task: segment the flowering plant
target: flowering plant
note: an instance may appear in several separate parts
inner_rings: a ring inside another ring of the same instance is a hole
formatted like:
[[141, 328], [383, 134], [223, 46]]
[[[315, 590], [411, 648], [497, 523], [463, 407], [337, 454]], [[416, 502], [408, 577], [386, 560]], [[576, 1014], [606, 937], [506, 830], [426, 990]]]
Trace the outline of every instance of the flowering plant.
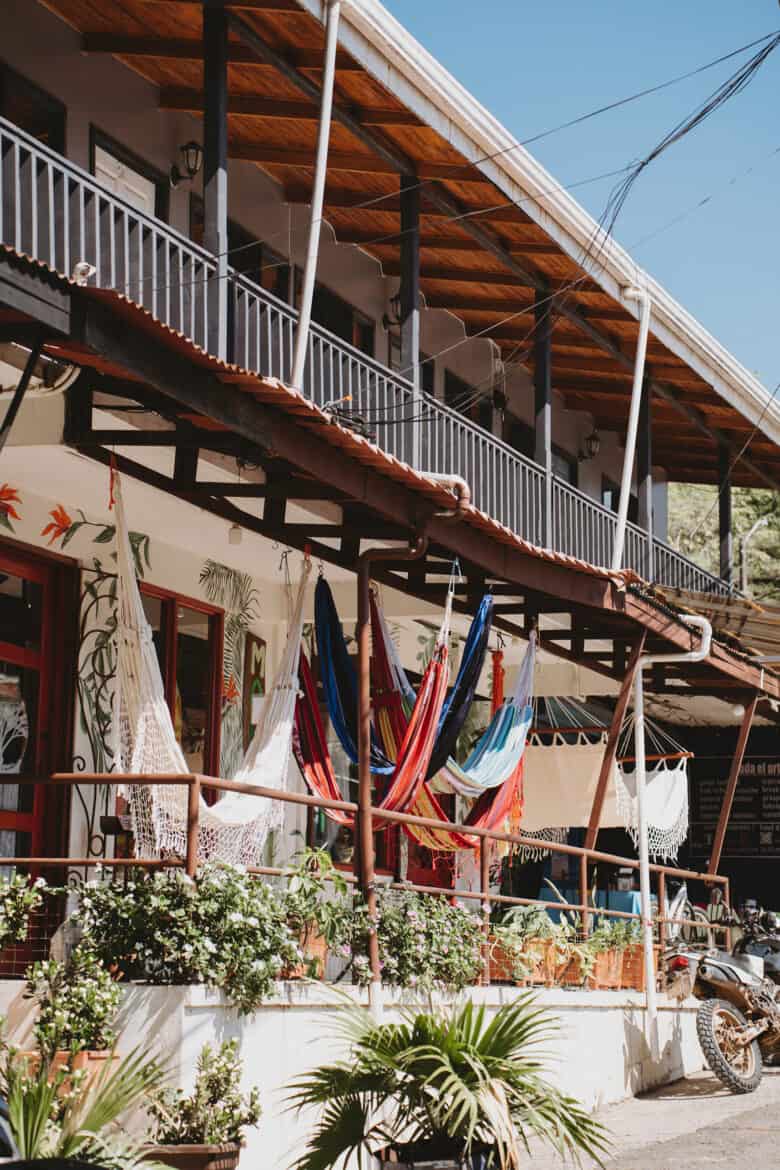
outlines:
[[90, 947], [79, 945], [66, 963], [53, 959], [32, 964], [26, 972], [26, 997], [35, 999], [38, 1004], [38, 1016], [33, 1030], [36, 1043], [42, 1054], [49, 1059], [59, 1050], [67, 1050], [73, 1053], [84, 1050], [104, 1050], [112, 1047], [116, 1039], [112, 1024], [120, 1003], [121, 991]]
[[236, 1039], [223, 1042], [217, 1053], [206, 1043], [199, 1055], [193, 1092], [187, 1097], [181, 1090], [160, 1089], [150, 1098], [149, 1111], [156, 1124], [153, 1138], [157, 1143], [168, 1145], [201, 1144], [211, 1145], [241, 1142], [245, 1127], [257, 1125], [261, 1114], [258, 1089], [253, 1087], [248, 1095], [240, 1095], [241, 1067]]
[[302, 852], [297, 866], [291, 871], [283, 901], [286, 920], [291, 929], [304, 945], [315, 935], [321, 935], [330, 947], [339, 947], [350, 940], [353, 926], [353, 910], [346, 880], [326, 850], [307, 849]]
[[21, 942], [26, 938], [29, 919], [31, 914], [40, 908], [47, 886], [43, 878], [37, 878], [32, 884], [26, 875], [16, 872], [10, 878], [0, 877], [0, 950], [13, 942]]
[[250, 1012], [273, 991], [273, 984], [284, 968], [303, 961], [299, 941], [287, 922], [282, 897], [263, 882], [241, 870], [225, 864], [210, 864], [201, 869], [193, 882], [179, 872], [131, 875], [126, 884], [100, 880], [82, 888], [77, 916], [85, 936], [103, 963], [126, 978], [161, 984], [201, 983], [222, 989], [241, 1012]]
[[[424, 896], [412, 891], [380, 891], [377, 928], [383, 982], [402, 987], [428, 989], [443, 987], [459, 990], [475, 982], [481, 973], [483, 964], [481, 950], [483, 937], [479, 921], [474, 915], [451, 903], [443, 896]], [[363, 907], [355, 916], [353, 969], [358, 982], [364, 984], [371, 979], [366, 953], [370, 921]]]

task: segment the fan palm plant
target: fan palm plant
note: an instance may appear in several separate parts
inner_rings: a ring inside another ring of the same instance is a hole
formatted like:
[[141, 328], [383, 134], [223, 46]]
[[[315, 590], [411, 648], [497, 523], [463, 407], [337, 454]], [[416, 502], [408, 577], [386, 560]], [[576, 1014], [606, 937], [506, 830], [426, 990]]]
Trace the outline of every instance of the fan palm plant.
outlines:
[[81, 1079], [65, 1068], [53, 1069], [46, 1059], [31, 1073], [26, 1062], [8, 1048], [2, 1074], [2, 1088], [7, 1101], [9, 1125], [21, 1158], [27, 1160], [46, 1158], [79, 1159], [122, 1170], [143, 1166], [147, 1170], [157, 1164], [145, 1160], [142, 1147], [124, 1134], [117, 1123], [119, 1118], [144, 1103], [149, 1093], [159, 1088], [164, 1078], [164, 1070], [155, 1059], [149, 1059], [139, 1050], [132, 1052], [114, 1067], [108, 1061], [98, 1074]]
[[577, 1160], [585, 1153], [598, 1162], [608, 1146], [606, 1132], [579, 1103], [550, 1084], [544, 1077], [544, 1054], [539, 1045], [556, 1033], [557, 1021], [535, 1006], [531, 995], [523, 995], [490, 1016], [469, 1001], [454, 1009], [408, 1014], [397, 1023], [376, 1023], [366, 1011], [350, 1004], [340, 1014], [339, 1032], [350, 1048], [347, 1059], [317, 1068], [290, 1085], [291, 1108], [319, 1107], [321, 1111], [306, 1148], [293, 1170], [328, 1170], [355, 1155], [379, 1155], [391, 1151], [404, 1163], [445, 1159], [503, 1170], [517, 1170], [532, 1138], [540, 1138]]

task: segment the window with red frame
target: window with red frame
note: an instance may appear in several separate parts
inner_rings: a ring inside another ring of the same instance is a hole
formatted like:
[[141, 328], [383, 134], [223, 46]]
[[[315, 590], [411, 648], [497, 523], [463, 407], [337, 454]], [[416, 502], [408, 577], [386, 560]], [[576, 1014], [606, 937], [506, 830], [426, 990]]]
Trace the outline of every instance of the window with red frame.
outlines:
[[167, 703], [171, 712], [177, 736], [190, 769], [194, 772], [210, 775], [219, 775], [220, 727], [222, 687], [223, 614], [220, 610], [144, 583], [141, 587], [142, 603], [151, 628], [163, 679]]

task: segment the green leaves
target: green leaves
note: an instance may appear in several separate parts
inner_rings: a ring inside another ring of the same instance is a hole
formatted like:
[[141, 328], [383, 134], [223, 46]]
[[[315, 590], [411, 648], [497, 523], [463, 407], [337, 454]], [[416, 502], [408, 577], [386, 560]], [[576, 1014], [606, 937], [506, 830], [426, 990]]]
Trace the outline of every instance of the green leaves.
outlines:
[[9, 877], [0, 877], [0, 950], [14, 942], [22, 942], [26, 938], [30, 916], [40, 908], [47, 886], [43, 878], [31, 882], [27, 875], [16, 872]]
[[330, 1170], [355, 1154], [374, 1153], [382, 1146], [394, 1146], [400, 1162], [414, 1159], [413, 1145], [423, 1143], [426, 1159], [448, 1156], [462, 1161], [478, 1150], [493, 1151], [496, 1165], [504, 1170], [518, 1170], [531, 1137], [540, 1137], [576, 1161], [584, 1153], [597, 1160], [607, 1149], [606, 1132], [575, 1100], [561, 1093], [544, 1078], [540, 1044], [556, 1030], [556, 1021], [536, 1007], [532, 995], [522, 995], [492, 1015], [468, 1001], [456, 1009], [407, 1014], [400, 1023], [377, 1023], [362, 1009], [347, 1006], [340, 1015], [337, 1032], [350, 1040], [350, 1051], [343, 1063], [321, 1066], [291, 1085], [288, 1100], [295, 1109], [321, 1104], [326, 1106], [303, 1154], [293, 1170]]
[[152, 1095], [148, 1110], [156, 1122], [155, 1141], [160, 1144], [218, 1144], [241, 1141], [245, 1127], [257, 1125], [261, 1112], [258, 1089], [254, 1088], [244, 1097], [240, 1093], [242, 1066], [238, 1056], [238, 1041], [224, 1041], [216, 1054], [207, 1043], [199, 1053], [194, 1091], [186, 1097], [181, 1090], [162, 1089]]
[[33, 1031], [38, 1048], [48, 1059], [57, 1051], [105, 1050], [112, 1047], [116, 1038], [112, 1025], [120, 1004], [121, 990], [87, 943], [82, 942], [72, 953], [67, 963], [52, 959], [32, 964], [27, 968], [25, 997], [37, 1000], [38, 1012]]

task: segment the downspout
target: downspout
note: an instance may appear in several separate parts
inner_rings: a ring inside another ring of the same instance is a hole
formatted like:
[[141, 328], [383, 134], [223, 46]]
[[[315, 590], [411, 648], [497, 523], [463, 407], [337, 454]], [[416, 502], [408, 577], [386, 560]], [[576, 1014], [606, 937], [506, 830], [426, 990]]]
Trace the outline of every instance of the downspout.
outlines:
[[370, 978], [368, 993], [370, 1010], [377, 1020], [382, 1016], [382, 984], [377, 929], [377, 906], [374, 857], [374, 837], [372, 809], [371, 742], [370, 644], [370, 578], [372, 562], [384, 560], [412, 561], [423, 557], [428, 547], [428, 536], [418, 535], [408, 549], [380, 547], [366, 549], [358, 558], [358, 606], [357, 629], [358, 655], [358, 774], [359, 780], [358, 799], [356, 855], [359, 885], [367, 906], [369, 921], [368, 951]]
[[301, 302], [296, 333], [291, 383], [293, 388], [302, 391], [311, 321], [311, 314], [315, 284], [327, 173], [328, 152], [332, 113], [336, 58], [341, 0], [324, 0], [327, 6], [325, 48], [321, 102], [307, 250], [303, 276]]
[[644, 380], [647, 344], [651, 311], [651, 299], [648, 290], [632, 286], [623, 289], [623, 295], [626, 300], [638, 302], [640, 307], [639, 328], [635, 358], [634, 375], [621, 482], [618, 516], [613, 547], [612, 572], [619, 572], [623, 566], [625, 539], [638, 428]]
[[444, 474], [424, 471], [419, 473], [426, 478], [444, 486], [452, 489], [456, 497], [456, 505], [454, 509], [436, 513], [436, 518], [451, 518], [458, 519], [462, 518], [471, 503], [471, 491], [468, 482], [461, 476], [454, 474]]
[[[651, 1057], [657, 1059], [659, 1048], [655, 975], [653, 956], [653, 928], [651, 902], [648, 833], [645, 802], [646, 780], [646, 758], [644, 706], [643, 669], [656, 663], [675, 663], [696, 662], [706, 659], [710, 651], [712, 636], [712, 627], [708, 619], [697, 615], [685, 615], [686, 624], [701, 629], [701, 637], [698, 649], [683, 653], [643, 655], [637, 665], [634, 686], [635, 725], [636, 789], [638, 832], [641, 915], [643, 941], [647, 1024]], [[659, 905], [659, 914], [663, 915], [666, 909]]]

